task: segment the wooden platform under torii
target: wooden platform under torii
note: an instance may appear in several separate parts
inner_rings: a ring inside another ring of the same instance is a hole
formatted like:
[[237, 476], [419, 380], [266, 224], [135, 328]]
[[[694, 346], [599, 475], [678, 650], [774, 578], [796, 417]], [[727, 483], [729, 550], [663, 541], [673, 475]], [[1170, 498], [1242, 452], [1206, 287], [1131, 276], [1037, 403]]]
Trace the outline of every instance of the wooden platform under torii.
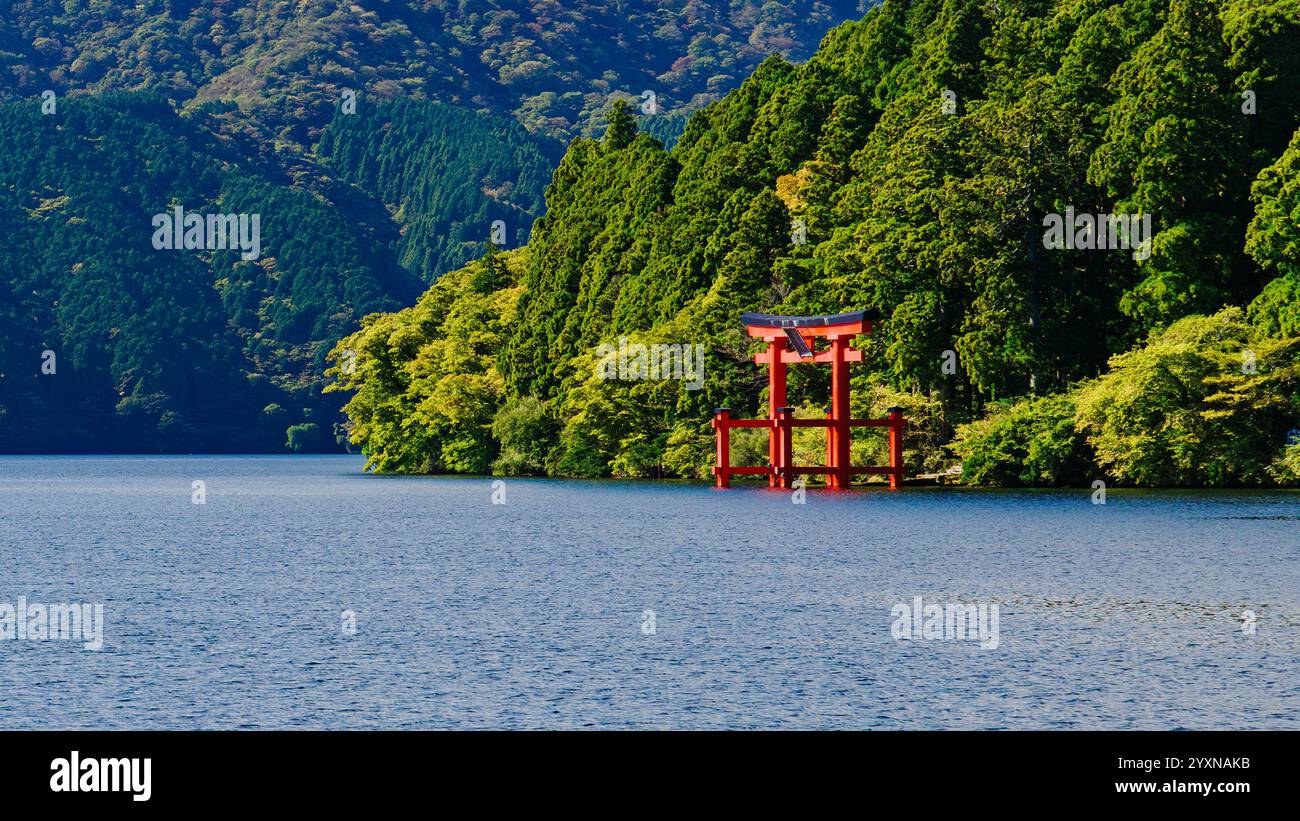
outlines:
[[[870, 333], [878, 315], [861, 311], [827, 316], [783, 316], [755, 313], [742, 314], [749, 335], [767, 340], [767, 349], [755, 356], [755, 362], [769, 367], [769, 419], [732, 420], [729, 408], [716, 408], [712, 424], [716, 432], [716, 486], [729, 488], [731, 475], [767, 475], [769, 487], [790, 488], [800, 474], [825, 474], [830, 488], [849, 488], [853, 474], [887, 474], [891, 488], [901, 488], [905, 474], [902, 435], [905, 424], [901, 408], [889, 408], [885, 419], [850, 419], [849, 363], [862, 361], [862, 353], [849, 345], [858, 334]], [[824, 419], [794, 419], [793, 409], [786, 405], [786, 366], [801, 363], [831, 364], [831, 404]], [[883, 427], [889, 430], [889, 466], [854, 467], [850, 458], [851, 429], [855, 427]], [[767, 428], [769, 432], [769, 464], [765, 466], [731, 466], [730, 461], [730, 431], [735, 428]], [[799, 466], [793, 464], [793, 428], [822, 426], [827, 430], [825, 466]], [[817, 351], [819, 339], [827, 344]]]

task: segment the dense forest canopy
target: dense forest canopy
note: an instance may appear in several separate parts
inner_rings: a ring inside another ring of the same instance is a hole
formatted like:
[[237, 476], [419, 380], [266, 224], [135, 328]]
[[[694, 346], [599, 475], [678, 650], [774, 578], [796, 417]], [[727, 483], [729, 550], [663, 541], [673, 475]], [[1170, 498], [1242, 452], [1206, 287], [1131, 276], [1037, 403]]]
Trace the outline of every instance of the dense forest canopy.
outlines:
[[[348, 401], [352, 437], [379, 470], [705, 477], [712, 464], [711, 408], [723, 405], [750, 416], [764, 403], [762, 377], [736, 319], [745, 309], [804, 315], [875, 307], [885, 316], [854, 376], [855, 416], [877, 415], [886, 404], [903, 406], [911, 421], [907, 455], [911, 471], [945, 471], [959, 459], [966, 480], [999, 484], [1085, 483], [1100, 478], [1145, 485], [1298, 483], [1300, 476], [1300, 70], [1300, 2], [1289, 0], [888, 0], [879, 8], [832, 31], [806, 65], [767, 59], [738, 89], [693, 115], [671, 151], [639, 129], [626, 106], [614, 104], [604, 138], [574, 140], [546, 191], [547, 214], [535, 223], [528, 247], [491, 255], [439, 280], [412, 309], [368, 317], [333, 353], [356, 366], [331, 372]], [[702, 391], [669, 379], [602, 379], [595, 352], [618, 336], [646, 343], [703, 344], [709, 353]], [[826, 401], [824, 373], [795, 368], [790, 393], [801, 414], [819, 415]], [[761, 463], [762, 445], [742, 436], [732, 447], [737, 462]], [[878, 441], [862, 438], [854, 462], [871, 464]], [[1045, 229], [1069, 215], [1068, 242]], [[817, 464], [819, 441], [806, 440], [807, 460]]]
[[399, 263], [428, 281], [479, 256], [484, 244], [493, 241], [491, 226], [498, 221], [504, 232], [498, 244], [509, 247], [525, 243], [533, 221], [543, 213], [545, 187], [564, 150], [560, 142], [532, 137], [514, 121], [445, 105], [413, 100], [398, 101], [360, 108], [353, 116], [337, 115], [324, 132], [317, 149], [327, 167], [345, 181], [380, 198], [403, 227], [398, 251]]

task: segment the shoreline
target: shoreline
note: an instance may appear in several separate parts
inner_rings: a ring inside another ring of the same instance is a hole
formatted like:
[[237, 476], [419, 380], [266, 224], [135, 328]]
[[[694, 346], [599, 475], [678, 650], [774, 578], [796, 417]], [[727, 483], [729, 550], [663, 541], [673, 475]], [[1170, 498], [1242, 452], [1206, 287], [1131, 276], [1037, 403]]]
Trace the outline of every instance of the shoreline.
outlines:
[[[365, 460], [364, 454], [330, 453], [70, 453], [31, 454], [26, 453], [0, 453], [0, 462], [11, 460], [39, 461], [43, 460], [173, 462], [189, 459], [270, 460], [281, 461], [296, 460], [344, 459]], [[712, 483], [706, 480], [683, 478], [580, 477], [454, 473], [382, 473], [363, 469], [357, 473], [383, 479], [406, 478], [440, 478], [444, 479], [599, 483], [616, 485], [691, 486], [714, 490]], [[924, 489], [958, 491], [1006, 491], [1025, 492], [1077, 491], [1092, 493], [1094, 489], [1088, 486], [1011, 486], [966, 484], [955, 481], [941, 481], [935, 478], [954, 474], [925, 474], [905, 479], [903, 489]], [[1159, 491], [1177, 492], [1198, 491], [1221, 492], [1267, 492], [1300, 493], [1300, 487], [1240, 485], [1225, 486], [1203, 485], [1161, 486], [1133, 486], [1106, 484], [1106, 492]], [[820, 482], [809, 483], [804, 490], [842, 492], [889, 490], [887, 481], [856, 483], [847, 490], [831, 488]], [[767, 490], [788, 495], [792, 490], [767, 487], [762, 480], [736, 479], [732, 489]]]

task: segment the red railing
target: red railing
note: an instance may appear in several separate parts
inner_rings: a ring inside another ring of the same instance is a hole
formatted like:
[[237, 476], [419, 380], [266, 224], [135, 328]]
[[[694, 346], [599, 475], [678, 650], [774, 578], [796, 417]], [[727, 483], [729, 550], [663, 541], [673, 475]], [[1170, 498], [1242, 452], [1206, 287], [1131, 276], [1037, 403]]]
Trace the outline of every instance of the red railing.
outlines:
[[[804, 474], [825, 474], [829, 487], [848, 488], [853, 475], [872, 474], [888, 476], [891, 489], [901, 487], [905, 474], [902, 437], [905, 424], [901, 408], [887, 408], [888, 417], [881, 419], [836, 419], [829, 410], [825, 419], [795, 419], [791, 407], [779, 407], [774, 419], [732, 419], [728, 408], [716, 408], [712, 424], [716, 434], [716, 464], [714, 471], [717, 488], [728, 488], [732, 475], [767, 475], [771, 487], [790, 488], [797, 477]], [[855, 427], [884, 427], [888, 429], [889, 466], [852, 466], [847, 456], [850, 430]], [[737, 428], [767, 428], [769, 432], [769, 464], [765, 466], [731, 466], [730, 461], [730, 431]], [[798, 466], [793, 464], [793, 428], [822, 427], [827, 430], [826, 465]]]

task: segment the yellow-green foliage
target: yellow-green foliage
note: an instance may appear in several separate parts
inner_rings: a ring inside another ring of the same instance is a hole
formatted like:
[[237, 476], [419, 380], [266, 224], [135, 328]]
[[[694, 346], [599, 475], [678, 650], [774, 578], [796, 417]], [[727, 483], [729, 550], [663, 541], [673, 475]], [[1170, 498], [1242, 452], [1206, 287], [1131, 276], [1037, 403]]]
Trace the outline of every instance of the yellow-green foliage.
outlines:
[[985, 418], [960, 426], [951, 448], [962, 460], [962, 481], [974, 484], [1001, 486], [1082, 485], [1098, 477], [1099, 472], [1092, 463], [1082, 435], [1076, 430], [1074, 398], [1067, 394], [996, 403]]
[[1245, 321], [1243, 310], [1233, 307], [1211, 316], [1190, 316], [1151, 336], [1146, 343], [1111, 359], [1109, 372], [1068, 394], [1032, 398], [996, 406], [988, 417], [960, 427], [951, 449], [963, 459], [963, 480], [978, 484], [1009, 485], [1083, 484], [1103, 476], [1125, 485], [1158, 486], [1294, 485], [1300, 482], [1297, 447], [1286, 447], [1287, 432], [1300, 424], [1300, 337], [1270, 337]]
[[356, 391], [345, 408], [350, 420], [349, 440], [363, 447], [369, 468], [390, 472], [487, 472], [498, 452], [490, 430], [497, 410], [504, 400], [503, 382], [494, 362], [504, 332], [510, 327], [521, 289], [512, 283], [526, 250], [491, 255], [442, 277], [415, 306], [393, 314], [374, 314], [363, 318], [361, 330], [342, 340], [330, 354], [333, 391]]
[[1141, 485], [1223, 485], [1267, 483], [1274, 478], [1287, 478], [1277, 470], [1284, 462], [1285, 435], [1300, 415], [1300, 338], [1271, 338], [1258, 334], [1245, 322], [1242, 309], [1228, 308], [1214, 315], [1188, 317], [1152, 337], [1146, 345], [1112, 358], [1109, 372], [1082, 389], [1078, 397], [1078, 428], [1086, 433], [1101, 466], [1122, 483]]

